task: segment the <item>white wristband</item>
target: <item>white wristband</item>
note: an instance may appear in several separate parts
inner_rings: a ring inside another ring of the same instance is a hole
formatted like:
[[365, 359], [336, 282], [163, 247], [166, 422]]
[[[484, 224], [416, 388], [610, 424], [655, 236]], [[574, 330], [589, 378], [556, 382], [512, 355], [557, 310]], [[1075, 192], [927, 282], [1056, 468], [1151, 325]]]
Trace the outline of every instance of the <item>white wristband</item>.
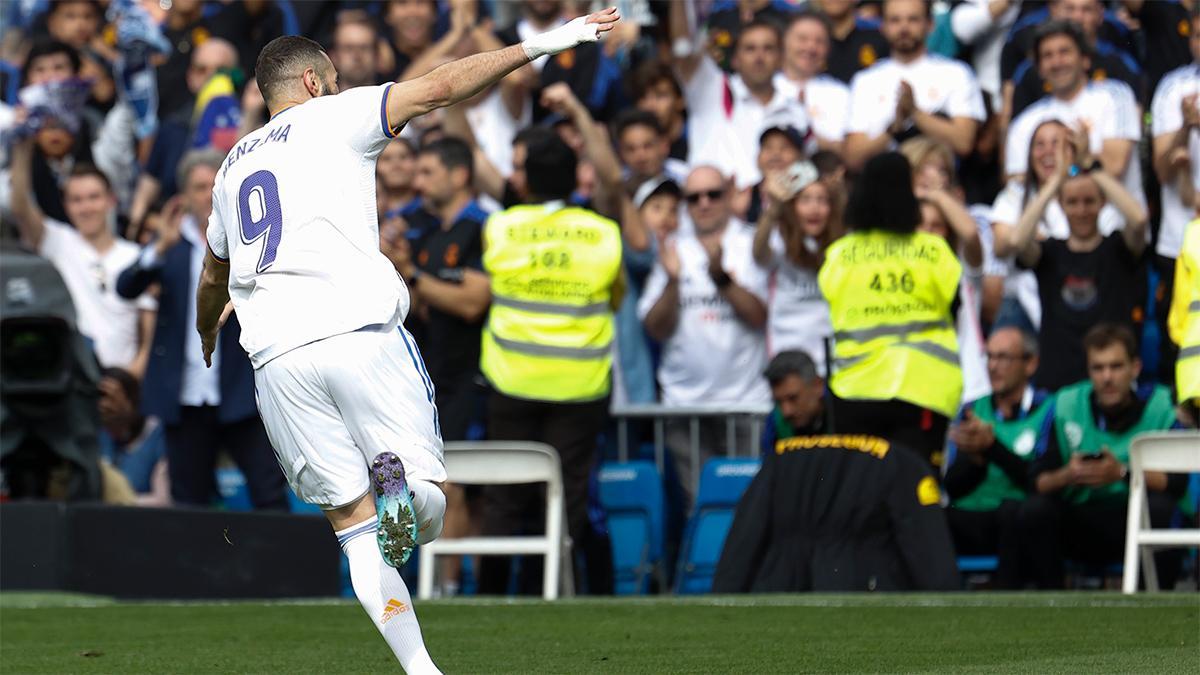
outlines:
[[598, 23], [586, 24], [587, 17], [583, 15], [555, 29], [542, 33], [522, 42], [521, 45], [530, 60], [536, 60], [542, 56], [555, 54], [565, 51], [585, 42], [597, 42], [600, 37]]

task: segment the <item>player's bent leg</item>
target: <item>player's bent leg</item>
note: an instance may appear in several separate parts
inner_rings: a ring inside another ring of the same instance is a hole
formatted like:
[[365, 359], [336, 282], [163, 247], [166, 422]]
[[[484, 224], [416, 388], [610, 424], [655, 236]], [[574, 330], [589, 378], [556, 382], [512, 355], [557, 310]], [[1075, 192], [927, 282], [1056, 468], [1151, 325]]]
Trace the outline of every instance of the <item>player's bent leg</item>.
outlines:
[[340, 544], [348, 559], [352, 585], [357, 598], [405, 670], [410, 675], [440, 672], [432, 661], [424, 644], [417, 618], [412, 606], [411, 596], [402, 578], [384, 559], [374, 540], [378, 523], [373, 500], [365, 496], [347, 506], [325, 512], [334, 528]]
[[446, 496], [443, 488], [440, 484], [423, 480], [412, 480], [409, 484], [418, 525], [417, 544], [422, 545], [433, 541], [439, 537], [442, 531], [446, 512], [447, 502]]
[[414, 495], [406, 479], [404, 464], [397, 455], [391, 452], [382, 452], [375, 456], [370, 468], [370, 476], [379, 525], [377, 536], [378, 546], [384, 560], [393, 567], [399, 568], [406, 562], [417, 544], [418, 534], [418, 520], [413, 501]]

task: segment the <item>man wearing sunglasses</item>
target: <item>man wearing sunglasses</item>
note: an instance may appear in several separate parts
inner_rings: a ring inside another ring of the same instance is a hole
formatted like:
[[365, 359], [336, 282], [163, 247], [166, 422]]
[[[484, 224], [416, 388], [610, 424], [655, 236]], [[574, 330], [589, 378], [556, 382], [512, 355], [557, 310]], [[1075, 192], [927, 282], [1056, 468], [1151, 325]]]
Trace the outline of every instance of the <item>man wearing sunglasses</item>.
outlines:
[[[712, 166], [694, 168], [685, 183], [684, 194], [690, 228], [684, 223], [677, 238], [666, 238], [637, 309], [649, 334], [662, 343], [662, 359], [657, 373], [665, 406], [691, 406], [705, 404], [770, 404], [770, 390], [760, 374], [766, 363], [766, 348], [763, 330], [766, 320], [766, 275], [752, 260], [753, 229], [732, 215], [730, 182]], [[698, 466], [691, 465], [688, 423], [667, 426], [667, 444], [672, 450], [685, 492], [692, 490]], [[703, 421], [700, 436], [700, 463], [725, 449], [725, 426], [712, 419]], [[742, 448], [750, 447], [748, 429], [739, 428], [737, 443]]]
[[1017, 511], [1027, 492], [1028, 463], [1034, 458], [1034, 450], [1049, 432], [1053, 406], [1047, 392], [1034, 389], [1030, 382], [1038, 364], [1038, 343], [1034, 335], [1012, 326], [995, 330], [986, 343], [987, 371], [993, 393], [965, 405], [950, 430], [944, 487], [952, 503], [946, 512], [957, 554], [996, 556], [999, 564], [993, 581], [998, 589], [1018, 589], [1021, 583], [1019, 538], [1016, 525]]

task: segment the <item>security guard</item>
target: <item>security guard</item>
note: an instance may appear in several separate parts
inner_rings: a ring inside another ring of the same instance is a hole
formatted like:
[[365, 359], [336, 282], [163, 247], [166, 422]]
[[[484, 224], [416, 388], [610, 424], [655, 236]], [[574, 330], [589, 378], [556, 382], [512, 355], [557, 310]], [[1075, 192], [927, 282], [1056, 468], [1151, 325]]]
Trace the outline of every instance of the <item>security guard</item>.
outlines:
[[912, 189], [911, 167], [902, 155], [892, 152], [875, 156], [866, 165], [849, 201], [845, 222], [855, 231], [831, 245], [817, 279], [829, 306], [834, 330], [834, 368], [830, 383], [834, 399], [834, 426], [841, 433], [868, 433], [892, 439], [922, 454], [933, 466], [939, 466], [948, 422], [959, 406], [963, 388], [955, 329], [951, 311], [961, 275], [960, 262], [942, 237], [915, 231], [922, 217]]
[[[483, 265], [491, 280], [491, 305], [482, 337], [481, 371], [492, 388], [488, 403], [489, 439], [543, 441], [558, 450], [561, 459], [569, 533], [576, 546], [591, 549], [587, 503], [589, 478], [597, 462], [596, 441], [606, 418], [614, 334], [613, 311], [619, 306], [623, 289], [619, 225], [588, 210], [566, 205], [575, 188], [576, 154], [551, 130], [529, 138], [525, 169], [534, 204], [516, 206], [490, 217], [485, 227]], [[489, 486], [484, 491], [484, 535], [499, 536], [536, 531], [543, 521], [539, 485]], [[489, 594], [506, 593], [509, 578], [508, 559], [485, 559], [481, 565], [480, 592]], [[589, 555], [589, 589], [599, 593], [612, 586], [610, 550], [602, 543], [603, 554]], [[539, 587], [540, 573], [528, 558], [522, 568], [522, 587]], [[594, 579], [596, 569], [609, 569], [608, 574]]]
[[1176, 383], [1178, 400], [1190, 413], [1196, 426], [1200, 426], [1200, 218], [1189, 223], [1184, 236], [1184, 241], [1177, 259], [1173, 298], [1168, 319], [1168, 327], [1172, 339], [1180, 348], [1176, 365]]
[[738, 505], [714, 575], [714, 593], [751, 592], [955, 590], [959, 584], [950, 534], [940, 505], [941, 493], [929, 466], [916, 455], [883, 438], [866, 435], [831, 434], [778, 439]]

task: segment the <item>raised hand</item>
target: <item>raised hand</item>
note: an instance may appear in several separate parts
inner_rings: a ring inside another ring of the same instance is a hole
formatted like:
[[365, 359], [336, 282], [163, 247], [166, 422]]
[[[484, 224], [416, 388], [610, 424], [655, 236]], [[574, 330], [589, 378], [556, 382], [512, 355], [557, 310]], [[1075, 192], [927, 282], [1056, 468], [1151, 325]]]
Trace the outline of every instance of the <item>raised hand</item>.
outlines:
[[184, 211], [183, 195], [176, 195], [168, 200], [164, 206], [162, 212], [161, 225], [155, 245], [157, 253], [161, 256], [178, 243], [181, 237], [181, 222]]
[[795, 193], [792, 189], [791, 182], [786, 171], [777, 171], [769, 174], [764, 181], [764, 191], [773, 204], [781, 205], [793, 197]]
[[1070, 131], [1070, 140], [1074, 150], [1074, 161], [1077, 165], [1084, 166], [1090, 166], [1094, 160], [1090, 150], [1090, 136], [1091, 126], [1086, 120], [1080, 120], [1077, 126]]
[[543, 91], [540, 100], [541, 105], [552, 112], [571, 119], [583, 106], [566, 82], [556, 82], [546, 87]]
[[543, 56], [557, 54], [587, 42], [597, 42], [603, 34], [612, 30], [620, 17], [615, 7], [608, 8], [582, 17], [578, 17], [562, 26], [530, 38], [521, 43], [529, 60], [534, 60]]
[[1052, 178], [1059, 186], [1068, 176], [1076, 154], [1074, 146], [1064, 140], [1058, 143], [1055, 153], [1056, 162]]
[[478, 8], [476, 0], [451, 0], [450, 5], [450, 10], [451, 30], [461, 35], [466, 35], [476, 24], [478, 13]]
[[681, 270], [681, 264], [674, 239], [665, 233], [658, 233], [659, 253], [659, 261], [670, 280], [678, 280]]
[[1190, 168], [1191, 160], [1190, 153], [1188, 148], [1175, 148], [1168, 156], [1168, 160], [1171, 166], [1177, 169], [1186, 170]]
[[599, 35], [613, 30], [620, 17], [615, 6], [612, 6], [586, 16], [585, 24], [595, 24], [597, 27], [597, 40]]
[[910, 119], [916, 110], [915, 100], [912, 86], [906, 81], [901, 81], [898, 94], [896, 114], [896, 121], [901, 121]]
[[1198, 106], [1198, 94], [1192, 94], [1184, 97], [1181, 102], [1181, 110], [1183, 117], [1183, 124], [1185, 128], [1192, 129], [1200, 128], [1200, 106]]

